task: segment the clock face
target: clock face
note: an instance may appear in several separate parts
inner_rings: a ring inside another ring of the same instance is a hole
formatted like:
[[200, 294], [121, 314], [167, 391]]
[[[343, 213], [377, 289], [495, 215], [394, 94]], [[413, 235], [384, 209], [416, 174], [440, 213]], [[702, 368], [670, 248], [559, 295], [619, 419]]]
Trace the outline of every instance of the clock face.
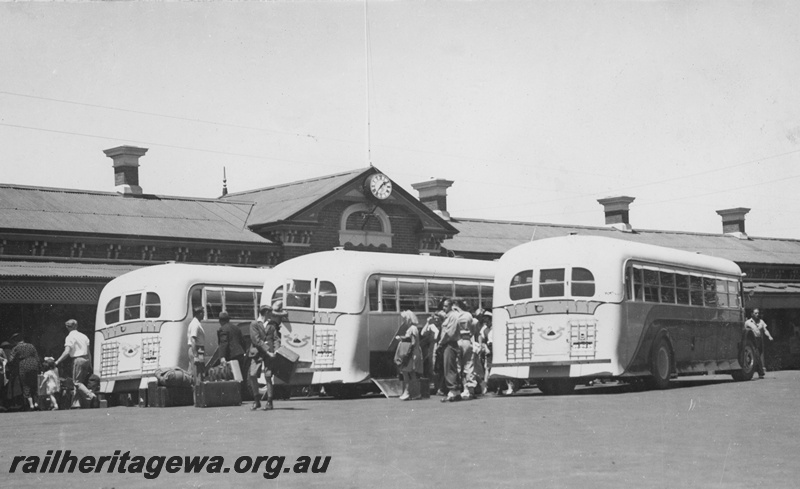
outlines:
[[390, 196], [392, 191], [392, 183], [389, 178], [382, 174], [376, 174], [370, 177], [368, 185], [370, 193], [376, 198], [380, 200], [384, 200]]

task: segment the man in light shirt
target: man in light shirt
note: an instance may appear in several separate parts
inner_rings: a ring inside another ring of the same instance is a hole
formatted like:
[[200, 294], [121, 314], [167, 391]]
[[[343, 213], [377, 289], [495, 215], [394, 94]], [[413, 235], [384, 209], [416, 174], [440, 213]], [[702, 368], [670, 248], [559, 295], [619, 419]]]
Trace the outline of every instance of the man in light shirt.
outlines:
[[204, 355], [205, 335], [204, 330], [200, 321], [204, 316], [204, 307], [196, 307], [193, 312], [193, 318], [188, 326], [187, 336], [189, 363], [189, 371], [192, 375], [193, 382], [196, 386], [202, 379], [202, 375], [205, 373], [202, 364], [205, 360]]
[[89, 338], [78, 330], [78, 324], [75, 319], [71, 319], [64, 323], [69, 332], [65, 340], [65, 350], [55, 362], [57, 366], [59, 364], [68, 357], [73, 358], [73, 382], [86, 384], [92, 372], [90, 348], [90, 342]]
[[764, 378], [765, 374], [764, 345], [764, 335], [771, 341], [773, 340], [765, 322], [761, 319], [760, 310], [756, 308], [757, 309], [753, 309], [751, 318], [745, 322], [745, 326], [753, 332], [756, 340], [756, 346], [758, 350], [758, 354], [756, 358], [756, 370], [760, 378]]

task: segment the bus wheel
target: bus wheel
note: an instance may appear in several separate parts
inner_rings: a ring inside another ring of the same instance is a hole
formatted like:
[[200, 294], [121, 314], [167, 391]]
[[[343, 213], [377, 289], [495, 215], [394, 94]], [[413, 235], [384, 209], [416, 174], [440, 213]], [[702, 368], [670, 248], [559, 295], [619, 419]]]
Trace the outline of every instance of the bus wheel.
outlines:
[[575, 384], [570, 378], [557, 378], [555, 379], [540, 379], [536, 384], [541, 392], [546, 395], [564, 395], [569, 394], [574, 390]]
[[658, 341], [653, 351], [651, 362], [651, 370], [652, 374], [651, 381], [653, 387], [657, 389], [665, 389], [669, 387], [669, 381], [672, 373], [673, 361], [673, 355], [667, 340], [662, 337]]
[[755, 359], [758, 354], [756, 348], [751, 339], [747, 338], [745, 341], [739, 362], [740, 360], [741, 369], [732, 373], [733, 379], [737, 381], [746, 381], [752, 379], [755, 369]]

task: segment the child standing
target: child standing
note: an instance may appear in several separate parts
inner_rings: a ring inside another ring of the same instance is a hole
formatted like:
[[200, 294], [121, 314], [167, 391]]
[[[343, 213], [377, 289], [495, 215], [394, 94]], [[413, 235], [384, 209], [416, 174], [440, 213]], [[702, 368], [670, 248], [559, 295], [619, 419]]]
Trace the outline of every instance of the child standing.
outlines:
[[[51, 357], [46, 357], [44, 362], [47, 369], [43, 375], [43, 378], [39, 387], [39, 391], [43, 399], [49, 397], [51, 405], [51, 410], [58, 410], [58, 405], [55, 394], [60, 391], [60, 382], [58, 369], [53, 358]], [[41, 401], [39, 405], [43, 405]]]

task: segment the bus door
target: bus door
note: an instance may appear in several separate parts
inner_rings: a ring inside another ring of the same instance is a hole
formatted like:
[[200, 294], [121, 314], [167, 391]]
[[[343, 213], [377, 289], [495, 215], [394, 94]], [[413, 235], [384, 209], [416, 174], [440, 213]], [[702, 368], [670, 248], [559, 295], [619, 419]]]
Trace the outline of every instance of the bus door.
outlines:
[[287, 279], [284, 284], [282, 293], [273, 297], [273, 301], [282, 295], [286, 309], [290, 311], [289, 316], [283, 320], [281, 329], [282, 337], [282, 344], [299, 354], [299, 372], [308, 367], [314, 371], [332, 370], [336, 351], [337, 332], [334, 326], [337, 318], [340, 314], [333, 312], [337, 305], [337, 290], [332, 282], [312, 277]]

